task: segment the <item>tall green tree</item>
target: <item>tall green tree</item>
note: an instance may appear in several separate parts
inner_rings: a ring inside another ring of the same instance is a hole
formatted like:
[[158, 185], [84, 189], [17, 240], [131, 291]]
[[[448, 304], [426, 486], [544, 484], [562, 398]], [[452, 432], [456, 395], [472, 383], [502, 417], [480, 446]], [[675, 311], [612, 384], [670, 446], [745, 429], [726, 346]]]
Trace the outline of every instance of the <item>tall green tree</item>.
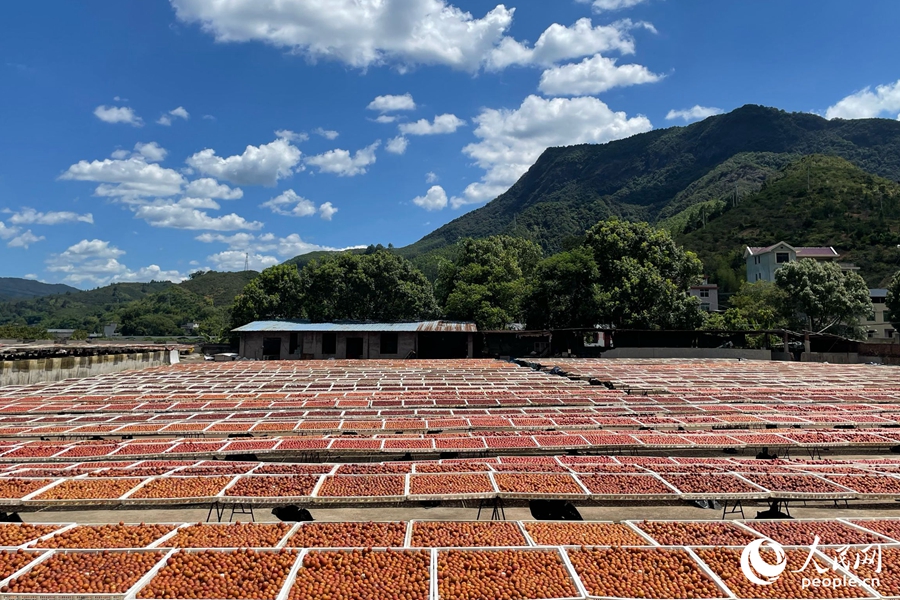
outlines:
[[702, 272], [702, 265], [698, 258], [675, 243], [668, 231], [654, 228], [646, 223], [630, 223], [613, 218], [597, 224], [586, 233], [585, 247], [590, 250], [597, 267], [598, 283], [600, 287], [598, 323], [624, 328], [696, 329], [704, 322], [704, 316], [697, 299], [688, 295], [689, 287], [699, 282]]
[[896, 330], [900, 330], [900, 270], [893, 277], [889, 285], [886, 300], [886, 308], [889, 312], [890, 320]]
[[304, 312], [311, 320], [319, 322], [339, 320], [364, 320], [390, 322], [411, 321], [434, 318], [439, 313], [430, 282], [408, 261], [387, 250], [374, 248], [365, 254], [343, 253], [320, 262], [315, 260], [306, 265], [300, 274], [300, 286], [302, 290]]
[[784, 311], [786, 300], [785, 292], [774, 283], [766, 281], [760, 281], [752, 283], [745, 282], [741, 285], [740, 290], [731, 297], [731, 305], [745, 320], [749, 329], [780, 329], [786, 327], [788, 323]]
[[808, 258], [781, 266], [775, 273], [776, 284], [785, 295], [785, 307], [787, 312], [801, 328], [814, 332], [835, 332], [846, 333], [855, 337], [864, 337], [860, 325], [860, 320], [871, 313], [873, 309], [866, 283], [861, 276], [852, 271], [842, 271], [838, 264], [831, 262], [819, 262]]
[[476, 322], [479, 329], [504, 329], [509, 323], [523, 321], [524, 315], [522, 308], [523, 300], [528, 292], [529, 279], [541, 257], [541, 250], [539, 246], [525, 239], [506, 236], [494, 236], [482, 239], [465, 239], [458, 244], [452, 261], [443, 260], [440, 264], [436, 289], [438, 300], [449, 318]]
[[598, 268], [590, 250], [582, 246], [550, 257], [541, 261], [535, 269], [532, 284], [525, 303], [526, 321], [529, 329], [571, 328], [589, 328], [595, 326], [600, 313], [600, 298], [601, 288]]
[[291, 264], [282, 264], [265, 269], [259, 276], [246, 285], [240, 295], [236, 297], [232, 313], [232, 323], [235, 328], [256, 320], [279, 319], [295, 319], [303, 317], [302, 296], [303, 289], [297, 267]]

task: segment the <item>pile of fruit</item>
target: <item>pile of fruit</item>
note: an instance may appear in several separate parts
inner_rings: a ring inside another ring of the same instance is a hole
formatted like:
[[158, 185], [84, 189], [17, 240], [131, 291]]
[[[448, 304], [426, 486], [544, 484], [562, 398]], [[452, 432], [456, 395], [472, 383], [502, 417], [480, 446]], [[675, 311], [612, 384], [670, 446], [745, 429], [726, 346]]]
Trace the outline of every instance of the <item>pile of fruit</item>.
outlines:
[[885, 543], [885, 540], [871, 533], [866, 532], [837, 521], [808, 521], [779, 520], [775, 521], [754, 521], [747, 524], [752, 528], [762, 534], [784, 545], [801, 546], [811, 546], [818, 535], [820, 545], [871, 544]]
[[326, 478], [318, 492], [318, 497], [364, 497], [387, 496], [403, 496], [405, 484], [404, 476], [400, 475], [345, 475], [343, 476], [330, 476]]
[[493, 485], [488, 475], [483, 473], [475, 474], [445, 474], [421, 475], [414, 475], [410, 477], [410, 494], [419, 495], [439, 495], [462, 494], [489, 493], [494, 491]]
[[15, 594], [122, 594], [133, 586], [162, 559], [163, 554], [159, 552], [102, 551], [89, 553], [83, 552], [59, 553], [36, 565], [25, 574], [13, 580], [1, 589], [0, 592]]
[[236, 484], [226, 490], [225, 496], [278, 498], [285, 497], [297, 497], [310, 496], [320, 476], [312, 475], [260, 476], [251, 476], [239, 478]]
[[275, 547], [284, 537], [290, 529], [290, 525], [283, 523], [246, 523], [237, 522], [230, 524], [216, 525], [199, 523], [178, 529], [176, 535], [166, 541], [163, 547], [186, 548], [266, 548]]
[[513, 522], [495, 521], [450, 521], [448, 522], [414, 522], [410, 546], [415, 547], [491, 547], [514, 546], [527, 546], [528, 544], [517, 524]]
[[754, 535], [734, 524], [727, 521], [689, 522], [668, 521], [641, 521], [634, 524], [662, 545], [702, 545], [725, 546], [743, 546], [757, 538]]
[[524, 525], [527, 533], [537, 545], [570, 545], [575, 546], [590, 545], [613, 546], [644, 546], [650, 544], [625, 525], [617, 523], [571, 522], [525, 522]]
[[674, 490], [652, 475], [608, 474], [597, 474], [595, 475], [579, 475], [580, 480], [591, 493], [597, 495], [675, 495]]
[[310, 548], [360, 548], [383, 547], [402, 547], [404, 543], [407, 524], [402, 522], [314, 522], [303, 524], [287, 542], [287, 547]]
[[528, 599], [572, 598], [580, 595], [565, 566], [559, 552], [551, 550], [447, 550], [438, 553], [437, 576], [438, 593], [441, 600]]
[[24, 523], [20, 524], [2, 523], [0, 526], [0, 546], [8, 547], [13, 546], [19, 546], [49, 534], [58, 529], [58, 525], [35, 525]]
[[35, 546], [41, 548], [105, 549], [132, 548], [144, 548], [163, 536], [175, 529], [174, 525], [145, 524], [131, 525], [120, 523], [103, 525], [80, 525], [38, 542]]
[[495, 480], [501, 492], [552, 494], [575, 494], [585, 496], [584, 491], [571, 475], [532, 473], [499, 473], [495, 475]]
[[76, 500], [99, 499], [117, 499], [142, 482], [140, 479], [101, 479], [69, 479], [39, 494], [35, 499], [42, 500]]
[[142, 498], [163, 499], [209, 497], [217, 495], [233, 478], [229, 476], [216, 476], [212, 477], [165, 477], [153, 480], [136, 491], [130, 498], [138, 499]]
[[311, 552], [304, 557], [303, 566], [298, 572], [287, 600], [306, 600], [329, 597], [333, 600], [376, 599], [428, 600], [430, 596], [430, 579], [429, 574], [430, 556], [428, 552], [407, 550], [393, 551], [352, 550], [348, 551], [321, 551]]

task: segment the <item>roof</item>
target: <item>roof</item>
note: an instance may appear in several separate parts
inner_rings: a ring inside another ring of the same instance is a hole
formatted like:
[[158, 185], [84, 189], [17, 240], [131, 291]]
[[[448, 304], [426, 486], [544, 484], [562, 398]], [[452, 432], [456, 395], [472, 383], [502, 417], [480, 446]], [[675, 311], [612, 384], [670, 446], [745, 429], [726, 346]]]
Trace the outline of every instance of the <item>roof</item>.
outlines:
[[873, 289], [869, 289], [869, 293], [870, 297], [886, 297], [889, 290], [882, 288], [875, 288]]
[[244, 332], [466, 332], [471, 333], [477, 331], [475, 323], [436, 320], [432, 321], [397, 323], [342, 322], [336, 323], [311, 323], [307, 321], [255, 321], [232, 330], [239, 333]]
[[832, 247], [795, 247], [783, 241], [772, 245], [764, 247], [746, 247], [745, 252], [745, 256], [749, 255], [752, 256], [769, 253], [777, 248], [782, 247], [795, 251], [798, 258], [836, 258], [841, 255]]

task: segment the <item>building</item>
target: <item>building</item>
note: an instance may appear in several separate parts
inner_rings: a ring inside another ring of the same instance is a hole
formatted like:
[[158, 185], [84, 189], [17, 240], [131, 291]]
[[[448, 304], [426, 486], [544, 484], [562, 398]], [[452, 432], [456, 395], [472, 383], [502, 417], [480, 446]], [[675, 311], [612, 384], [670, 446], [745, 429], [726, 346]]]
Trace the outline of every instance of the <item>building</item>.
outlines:
[[866, 329], [868, 338], [874, 340], [897, 340], [897, 334], [895, 329], [891, 322], [891, 315], [886, 306], [887, 289], [870, 289], [870, 298], [873, 304], [873, 311], [861, 324]]
[[718, 286], [715, 284], [710, 284], [707, 277], [704, 277], [702, 284], [689, 287], [689, 295], [699, 298], [702, 309], [707, 312], [716, 312], [719, 310], [718, 293]]
[[[832, 247], [794, 247], [782, 241], [771, 246], [763, 247], [746, 247], [744, 253], [747, 269], [747, 281], [751, 283], [759, 281], [775, 282], [775, 272], [784, 264], [807, 258], [822, 261], [837, 261], [840, 257], [839, 253]], [[844, 270], [856, 270], [853, 265], [840, 265]]]
[[296, 359], [313, 359], [420, 358], [472, 358], [474, 351], [473, 335], [478, 330], [473, 322], [431, 321], [404, 323], [311, 323], [304, 321], [256, 321], [232, 330], [240, 335], [239, 354], [243, 357], [261, 360]]

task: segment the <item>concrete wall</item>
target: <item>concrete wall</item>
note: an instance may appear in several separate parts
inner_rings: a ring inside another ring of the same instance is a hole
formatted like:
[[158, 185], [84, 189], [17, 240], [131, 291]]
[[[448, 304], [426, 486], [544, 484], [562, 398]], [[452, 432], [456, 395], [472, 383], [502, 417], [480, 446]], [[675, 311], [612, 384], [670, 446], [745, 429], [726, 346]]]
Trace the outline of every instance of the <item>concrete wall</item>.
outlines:
[[250, 332], [241, 334], [239, 354], [243, 357], [262, 360], [264, 338], [281, 338], [280, 359], [300, 359], [304, 356], [315, 359], [346, 358], [347, 338], [361, 337], [363, 341], [363, 358], [404, 358], [412, 351], [417, 350], [417, 334], [413, 332], [398, 332], [398, 352], [394, 354], [381, 354], [381, 332], [336, 332], [336, 352], [332, 354], [322, 354], [322, 332], [300, 332], [300, 342], [294, 354], [290, 354], [290, 332]]
[[29, 385], [34, 383], [58, 381], [69, 378], [81, 378], [127, 370], [140, 369], [168, 364], [169, 352], [160, 350], [153, 352], [102, 355], [94, 356], [45, 358], [24, 360], [0, 361], [0, 387], [11, 385]]
[[760, 349], [714, 348], [617, 348], [603, 352], [602, 358], [673, 358], [696, 359], [736, 359], [740, 358], [746, 360], [771, 360], [772, 354], [770, 350]]
[[858, 364], [874, 362], [875, 363], [883, 363], [881, 357], [875, 356], [861, 356], [857, 353], [844, 353], [834, 352], [830, 353], [814, 352], [804, 352], [801, 356], [801, 362], [825, 362], [835, 364]]

